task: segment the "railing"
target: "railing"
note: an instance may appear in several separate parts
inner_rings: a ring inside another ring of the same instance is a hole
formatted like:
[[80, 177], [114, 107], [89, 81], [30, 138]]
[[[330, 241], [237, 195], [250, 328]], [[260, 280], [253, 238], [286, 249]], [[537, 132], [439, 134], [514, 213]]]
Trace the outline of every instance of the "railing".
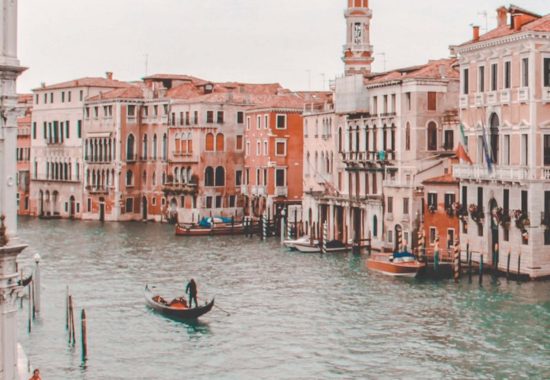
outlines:
[[286, 187], [276, 187], [275, 190], [275, 195], [278, 197], [287, 197], [288, 195], [288, 188]]
[[136, 154], [132, 155], [128, 155], [127, 153], [126, 158], [126, 162], [136, 162], [138, 158], [138, 155]]
[[525, 102], [529, 101], [529, 88], [523, 87], [525, 88], [520, 88], [518, 91], [518, 100], [521, 102]]
[[253, 186], [252, 191], [252, 195], [262, 196], [266, 195], [266, 191], [265, 186]]
[[475, 103], [476, 107], [481, 107], [484, 105], [485, 95], [484, 93], [479, 93], [475, 94]]
[[469, 96], [467, 95], [461, 95], [460, 97], [459, 104], [461, 109], [463, 109], [468, 108], [469, 102]]
[[487, 95], [487, 102], [489, 105], [493, 105], [497, 104], [498, 100], [498, 96], [496, 91], [492, 91], [494, 92], [489, 92]]
[[500, 91], [500, 99], [501, 103], [505, 104], [509, 104], [511, 100], [511, 94], [510, 89], [504, 89]]
[[396, 112], [387, 112], [386, 113], [382, 113], [381, 112], [380, 117], [392, 117], [396, 116]]
[[345, 161], [356, 161], [360, 162], [373, 161], [380, 161], [395, 160], [395, 152], [390, 150], [385, 151], [381, 150], [382, 151], [354, 152], [341, 152], [342, 158]]
[[86, 190], [87, 190], [89, 194], [108, 194], [109, 192], [109, 187], [105, 186], [92, 186], [88, 185], [87, 187], [86, 185]]
[[248, 195], [248, 185], [241, 185], [240, 188], [241, 194], [246, 195]]
[[178, 193], [195, 193], [198, 187], [198, 184], [193, 182], [189, 182], [185, 183], [181, 182], [167, 182], [163, 184], [163, 191], [165, 192]]
[[103, 158], [86, 156], [85, 159], [86, 163], [91, 164], [108, 164], [112, 163], [112, 159], [111, 157]]
[[473, 165], [459, 164], [454, 166], [454, 170], [453, 173], [456, 178], [474, 180], [493, 180], [512, 181], [535, 180], [546, 180], [550, 179], [550, 168], [521, 166], [497, 166], [492, 168], [492, 171], [489, 171], [488, 167], [484, 165]]

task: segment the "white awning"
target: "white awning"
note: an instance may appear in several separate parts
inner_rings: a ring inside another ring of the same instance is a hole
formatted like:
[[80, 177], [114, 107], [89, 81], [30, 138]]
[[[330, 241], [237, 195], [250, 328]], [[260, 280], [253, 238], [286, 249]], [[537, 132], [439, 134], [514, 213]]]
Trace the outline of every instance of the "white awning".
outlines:
[[89, 132], [88, 134], [87, 132], [86, 138], [106, 138], [111, 137], [112, 133], [110, 132]]

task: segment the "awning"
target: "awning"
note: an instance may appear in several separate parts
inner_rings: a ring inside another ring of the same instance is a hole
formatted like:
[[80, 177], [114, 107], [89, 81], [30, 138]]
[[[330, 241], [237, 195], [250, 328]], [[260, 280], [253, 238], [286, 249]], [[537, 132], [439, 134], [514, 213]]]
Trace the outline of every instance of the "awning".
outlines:
[[112, 133], [110, 132], [90, 132], [86, 134], [86, 138], [107, 138], [111, 137]]

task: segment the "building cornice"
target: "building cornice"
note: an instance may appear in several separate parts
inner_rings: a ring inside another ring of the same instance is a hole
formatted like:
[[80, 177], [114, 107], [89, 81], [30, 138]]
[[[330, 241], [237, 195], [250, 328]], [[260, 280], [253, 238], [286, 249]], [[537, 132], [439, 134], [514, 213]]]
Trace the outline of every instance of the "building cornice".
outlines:
[[476, 51], [503, 45], [516, 42], [524, 41], [532, 38], [537, 39], [550, 40], [550, 32], [523, 31], [525, 32], [520, 32], [501, 37], [479, 42], [475, 42], [465, 45], [456, 47], [456, 52], [460, 54], [468, 53]]

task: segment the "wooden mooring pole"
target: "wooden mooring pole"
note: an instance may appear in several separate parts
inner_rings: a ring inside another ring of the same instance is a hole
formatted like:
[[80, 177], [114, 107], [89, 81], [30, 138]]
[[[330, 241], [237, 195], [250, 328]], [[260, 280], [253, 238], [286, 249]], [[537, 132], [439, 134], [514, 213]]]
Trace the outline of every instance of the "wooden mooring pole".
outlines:
[[509, 280], [510, 274], [510, 268], [511, 256], [511, 252], [510, 250], [507, 256], [507, 265], [506, 276], [507, 280]]
[[82, 356], [82, 361], [86, 361], [87, 359], [88, 348], [87, 347], [87, 322], [85, 309], [82, 309], [81, 316], [81, 334]]
[[480, 254], [479, 271], [479, 285], [482, 285], [483, 277], [483, 254]]
[[521, 263], [521, 252], [518, 256], [517, 274], [517, 282], [520, 282], [520, 278], [521, 272], [520, 273]]

